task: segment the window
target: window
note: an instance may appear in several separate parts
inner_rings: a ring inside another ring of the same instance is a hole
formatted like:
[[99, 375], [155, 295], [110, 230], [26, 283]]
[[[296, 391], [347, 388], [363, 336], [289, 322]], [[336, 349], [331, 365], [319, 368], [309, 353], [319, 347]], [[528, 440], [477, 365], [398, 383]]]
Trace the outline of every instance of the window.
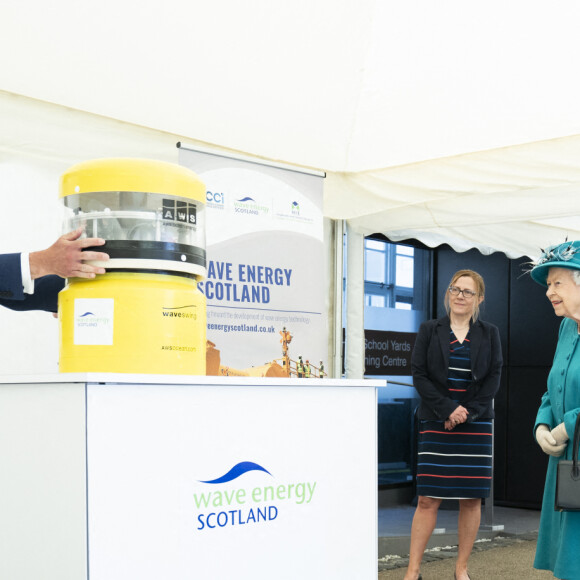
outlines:
[[424, 265], [427, 261], [428, 251], [401, 244], [395, 244], [380, 240], [369, 238], [365, 238], [365, 306], [394, 308], [404, 310], [426, 310], [425, 294], [415, 287], [415, 278], [423, 279]]
[[396, 259], [395, 275], [396, 285], [402, 287], [409, 288], [413, 288], [414, 274], [414, 248], [398, 245], [395, 248], [395, 261]]
[[383, 242], [366, 239], [365, 242], [365, 281], [380, 283], [384, 281], [386, 273], [386, 246]]
[[[410, 349], [397, 349], [397, 341], [401, 344], [415, 336], [421, 322], [430, 318], [430, 251], [409, 245], [392, 243], [382, 239], [366, 238], [364, 246], [365, 271], [365, 377], [387, 378], [387, 386], [378, 390], [378, 483], [381, 488], [411, 484], [412, 476], [414, 434], [413, 429], [415, 408], [419, 402], [410, 377]], [[405, 357], [405, 365], [399, 364]]]
[[381, 308], [385, 306], [385, 297], [380, 295], [374, 294], [365, 294], [365, 305], [375, 307]]

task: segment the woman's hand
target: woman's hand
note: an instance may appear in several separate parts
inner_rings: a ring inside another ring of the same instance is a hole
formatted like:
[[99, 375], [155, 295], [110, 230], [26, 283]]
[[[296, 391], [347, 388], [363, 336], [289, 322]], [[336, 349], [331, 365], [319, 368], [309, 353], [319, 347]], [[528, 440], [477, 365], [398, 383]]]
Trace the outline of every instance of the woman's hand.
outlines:
[[544, 424], [540, 424], [536, 430], [536, 440], [544, 452], [545, 453], [552, 456], [558, 457], [562, 455], [567, 444], [566, 443], [558, 444], [551, 432], [548, 426]]
[[459, 424], [467, 421], [468, 411], [463, 406], [459, 405], [453, 412], [445, 422], [445, 429], [450, 430]]
[[569, 437], [566, 431], [564, 423], [561, 423], [555, 427], [551, 432], [552, 437], [555, 439], [557, 446], [568, 442]]

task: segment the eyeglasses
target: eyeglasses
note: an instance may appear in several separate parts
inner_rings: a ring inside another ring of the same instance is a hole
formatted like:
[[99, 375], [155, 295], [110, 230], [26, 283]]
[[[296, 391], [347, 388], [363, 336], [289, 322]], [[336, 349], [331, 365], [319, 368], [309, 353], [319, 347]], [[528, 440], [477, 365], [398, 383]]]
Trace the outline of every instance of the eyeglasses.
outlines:
[[473, 299], [477, 294], [478, 293], [468, 289], [461, 289], [455, 286], [450, 286], [448, 289], [451, 295], [456, 296], [458, 296], [460, 293], [463, 294], [464, 298], [469, 299]]

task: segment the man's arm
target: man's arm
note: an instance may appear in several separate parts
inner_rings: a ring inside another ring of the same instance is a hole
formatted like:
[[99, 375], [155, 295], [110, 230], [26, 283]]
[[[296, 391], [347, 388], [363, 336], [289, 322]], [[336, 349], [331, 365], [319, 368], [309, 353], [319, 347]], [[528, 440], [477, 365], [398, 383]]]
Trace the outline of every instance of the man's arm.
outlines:
[[22, 279], [20, 254], [16, 253], [10, 254], [0, 254], [0, 299], [17, 301], [25, 298]]
[[90, 251], [82, 252], [83, 248], [103, 245], [105, 240], [98, 238], [79, 239], [83, 231], [79, 229], [61, 237], [46, 250], [34, 252], [29, 255], [30, 279], [35, 280], [33, 293], [24, 293], [23, 276], [21, 260], [21, 254], [0, 254], [0, 305], [16, 310], [43, 310], [56, 312], [58, 292], [64, 287], [64, 277], [79, 277], [90, 278], [105, 272], [104, 268], [86, 264], [85, 260], [98, 260], [105, 261], [109, 258], [106, 253]]
[[[58, 294], [63, 288], [66, 281], [58, 276], [51, 276], [44, 276], [36, 281], [34, 294], [22, 294], [22, 298], [16, 299], [12, 299], [0, 298], [0, 305], [16, 311], [41, 310], [51, 312], [57, 312]], [[4, 257], [0, 255], [0, 261]]]

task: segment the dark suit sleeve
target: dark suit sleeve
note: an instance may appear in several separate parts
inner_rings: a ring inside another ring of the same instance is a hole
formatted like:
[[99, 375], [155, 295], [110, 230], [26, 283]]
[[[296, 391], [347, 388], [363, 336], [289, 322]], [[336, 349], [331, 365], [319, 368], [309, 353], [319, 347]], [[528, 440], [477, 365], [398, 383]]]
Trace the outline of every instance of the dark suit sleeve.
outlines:
[[23, 300], [25, 297], [23, 290], [20, 257], [18, 252], [13, 254], [0, 254], [0, 299], [17, 300]]
[[0, 305], [17, 311], [38, 310], [57, 312], [57, 299], [59, 291], [64, 287], [65, 280], [57, 276], [46, 276], [35, 280], [35, 290], [33, 295], [23, 293], [20, 254], [0, 254]]
[[437, 385], [437, 381], [434, 377], [434, 366], [443, 366], [439, 342], [435, 335], [435, 327], [428, 323], [423, 323], [419, 329], [413, 350], [411, 362], [413, 383], [421, 398], [421, 403], [430, 410], [442, 421], [446, 420], [453, 412], [459, 405], [449, 397], [445, 385]]
[[481, 385], [472, 399], [464, 404], [469, 413], [468, 422], [475, 420], [481, 416], [489, 416], [492, 406], [492, 402], [499, 390], [503, 361], [499, 331], [497, 327], [492, 324], [488, 325], [489, 331], [489, 343], [490, 359], [489, 370], [482, 380]]

